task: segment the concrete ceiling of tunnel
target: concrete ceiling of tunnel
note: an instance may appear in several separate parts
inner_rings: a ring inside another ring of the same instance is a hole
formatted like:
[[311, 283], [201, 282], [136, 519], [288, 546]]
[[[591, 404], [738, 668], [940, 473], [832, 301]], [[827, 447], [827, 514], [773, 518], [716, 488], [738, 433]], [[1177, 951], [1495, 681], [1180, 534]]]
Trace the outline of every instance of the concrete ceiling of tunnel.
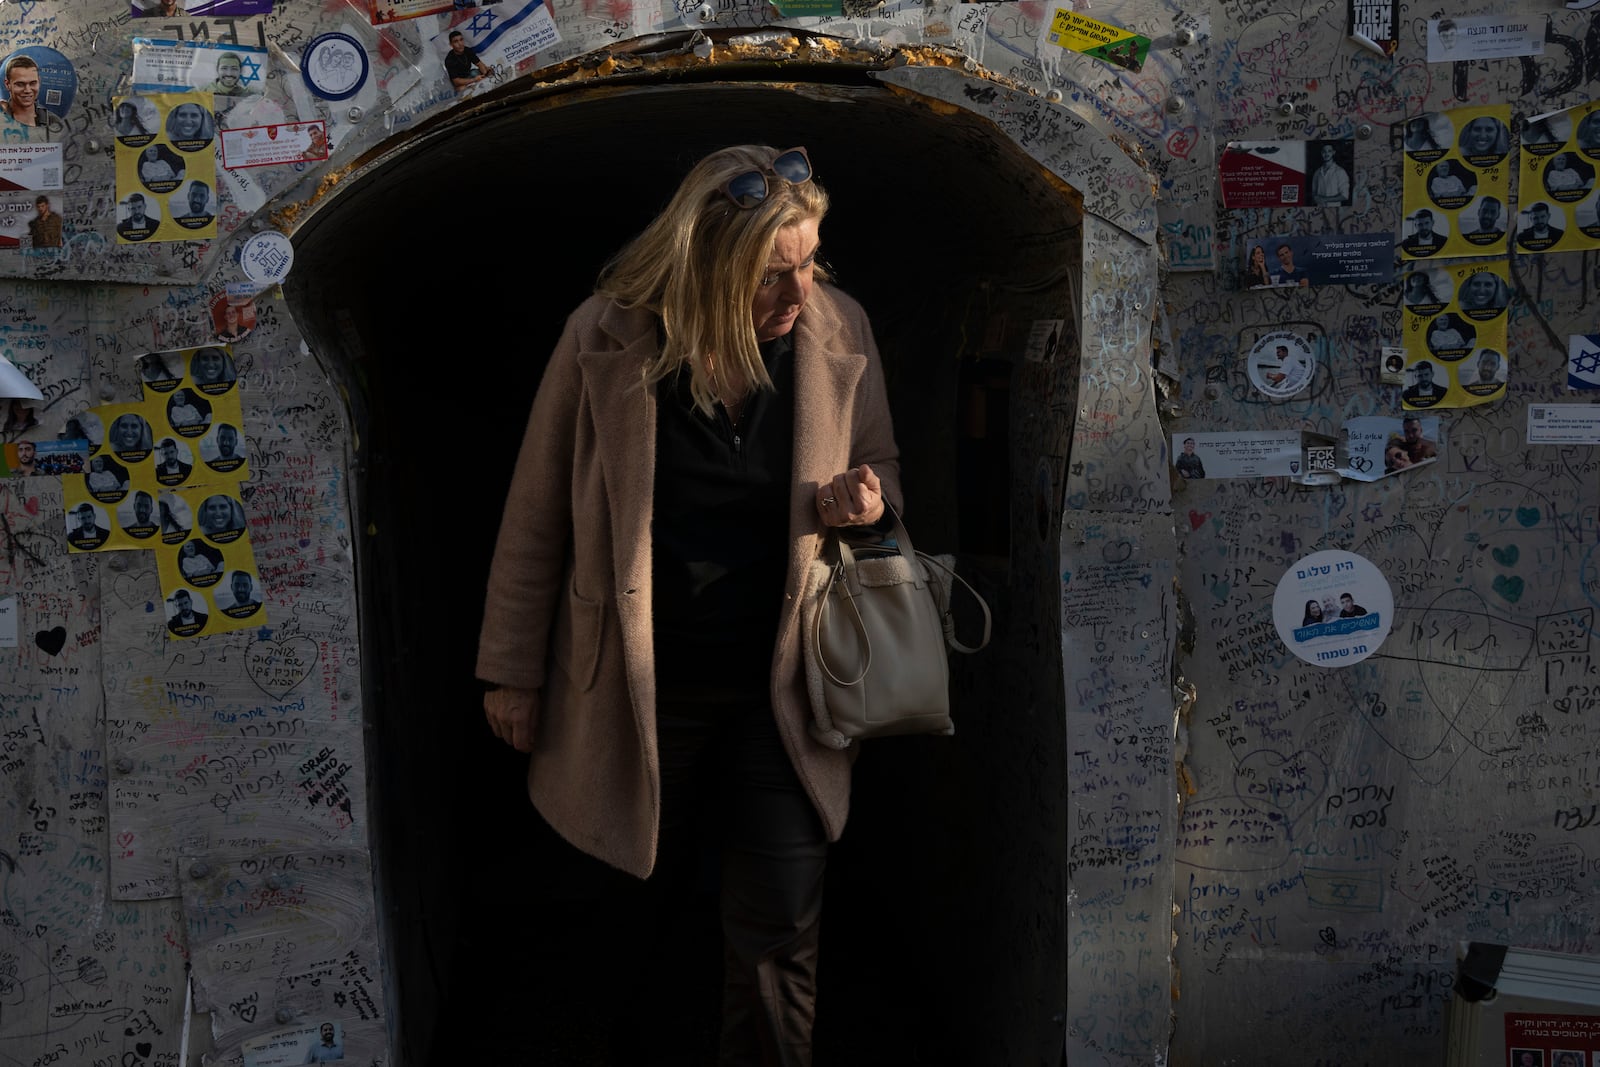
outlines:
[[822, 231], [825, 255], [843, 285], [876, 314], [896, 319], [931, 301], [952, 301], [977, 278], [1027, 288], [1042, 272], [1038, 256], [1018, 256], [1018, 246], [1077, 225], [1082, 203], [985, 119], [890, 91], [858, 71], [824, 68], [782, 69], [787, 79], [813, 75], [824, 80], [588, 83], [557, 91], [509, 86], [437, 124], [396, 137], [313, 207], [294, 235], [297, 257], [287, 288], [297, 317], [343, 310], [359, 324], [375, 316], [438, 317], [479, 328], [487, 321], [549, 319], [529, 336], [551, 341], [566, 313], [589, 292], [600, 264], [655, 214], [694, 159], [719, 146], [744, 142], [806, 146], [834, 205]]

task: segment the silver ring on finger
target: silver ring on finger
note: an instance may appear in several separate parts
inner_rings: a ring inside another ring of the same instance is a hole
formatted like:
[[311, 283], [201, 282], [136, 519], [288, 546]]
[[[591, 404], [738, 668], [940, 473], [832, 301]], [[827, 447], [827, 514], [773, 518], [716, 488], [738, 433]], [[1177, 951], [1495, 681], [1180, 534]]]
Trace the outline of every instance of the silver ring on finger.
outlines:
[[833, 507], [836, 503], [836, 499], [831, 496], [823, 498], [821, 502], [824, 507]]

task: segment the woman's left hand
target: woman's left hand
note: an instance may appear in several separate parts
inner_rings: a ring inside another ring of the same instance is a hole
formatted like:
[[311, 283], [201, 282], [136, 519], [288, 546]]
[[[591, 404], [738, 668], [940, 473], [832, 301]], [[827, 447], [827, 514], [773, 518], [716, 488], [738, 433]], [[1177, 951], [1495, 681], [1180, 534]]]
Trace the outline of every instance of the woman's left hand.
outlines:
[[869, 525], [877, 522], [885, 512], [880, 480], [867, 463], [836, 475], [828, 482], [821, 483], [816, 492], [816, 507], [824, 525], [831, 527]]

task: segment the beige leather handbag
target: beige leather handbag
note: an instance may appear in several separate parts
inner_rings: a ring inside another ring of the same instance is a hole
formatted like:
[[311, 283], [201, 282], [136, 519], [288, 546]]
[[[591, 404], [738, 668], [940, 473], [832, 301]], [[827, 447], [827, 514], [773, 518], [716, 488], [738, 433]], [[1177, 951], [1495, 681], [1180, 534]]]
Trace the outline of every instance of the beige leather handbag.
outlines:
[[[858, 739], [918, 733], [953, 734], [948, 688], [947, 647], [969, 655], [983, 649], [990, 640], [991, 616], [987, 602], [955, 573], [952, 555], [931, 556], [914, 550], [900, 517], [891, 510], [895, 523], [892, 543], [870, 548], [852, 545], [831, 533], [822, 554], [812, 565], [801, 619], [805, 630], [805, 666], [813, 713], [810, 731], [818, 742], [842, 750]], [[965, 589], [982, 611], [982, 640], [971, 648], [956, 639], [950, 601], [955, 582]]]

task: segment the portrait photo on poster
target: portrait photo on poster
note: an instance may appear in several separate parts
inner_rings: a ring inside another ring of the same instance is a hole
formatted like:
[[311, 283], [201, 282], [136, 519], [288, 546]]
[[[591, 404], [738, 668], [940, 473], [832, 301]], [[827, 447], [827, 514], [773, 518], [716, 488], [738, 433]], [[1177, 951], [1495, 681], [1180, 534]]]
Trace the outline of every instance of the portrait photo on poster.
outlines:
[[1252, 387], [1269, 398], [1284, 399], [1297, 395], [1310, 387], [1316, 366], [1313, 343], [1308, 337], [1294, 331], [1281, 330], [1270, 332], [1254, 341], [1247, 355], [1247, 371]]

